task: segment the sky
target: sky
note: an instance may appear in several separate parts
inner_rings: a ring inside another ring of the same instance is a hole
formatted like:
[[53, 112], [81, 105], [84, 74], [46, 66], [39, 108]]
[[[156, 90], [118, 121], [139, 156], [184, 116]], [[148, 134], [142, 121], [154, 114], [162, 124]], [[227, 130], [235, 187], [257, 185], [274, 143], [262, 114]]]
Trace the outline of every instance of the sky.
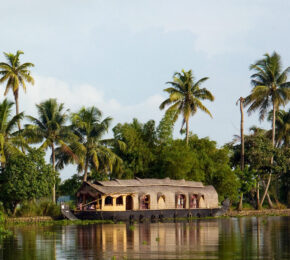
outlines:
[[[219, 146], [232, 140], [234, 134], [239, 134], [240, 112], [236, 102], [240, 96], [247, 96], [251, 90], [249, 65], [262, 58], [265, 53], [278, 52], [282, 57], [283, 67], [290, 66], [290, 36], [289, 32], [290, 16], [290, 0], [218, 0], [197, 1], [193, 0], [121, 0], [100, 1], [96, 0], [52, 0], [48, 1], [30, 0], [0, 0], [0, 60], [4, 59], [2, 52], [15, 52], [20, 49], [25, 53], [21, 58], [22, 62], [31, 61], [36, 65], [32, 70], [36, 85], [27, 87], [27, 93], [20, 92], [20, 110], [24, 110], [26, 114], [36, 115], [35, 104], [50, 98], [56, 98], [73, 112], [84, 106], [96, 106], [103, 111], [104, 116], [114, 117], [112, 127], [118, 123], [129, 122], [136, 116], [142, 123], [153, 118], [158, 123], [164, 114], [159, 108], [160, 103], [167, 97], [163, 89], [167, 87], [166, 82], [171, 80], [174, 72], [192, 69], [196, 79], [210, 77], [203, 85], [215, 95], [215, 102], [204, 102], [213, 115], [213, 120], [201, 111], [190, 119], [190, 130], [201, 137], [207, 137], [216, 141]], [[257, 113], [245, 117], [245, 126], [247, 130], [253, 125], [270, 128], [269, 122], [259, 122]], [[60, 173], [63, 180], [75, 173], [75, 167], [69, 167]], [[177, 121], [174, 135], [178, 138], [181, 121]], [[0, 99], [3, 99], [4, 86], [0, 87]], [[107, 136], [112, 136], [111, 129]]]

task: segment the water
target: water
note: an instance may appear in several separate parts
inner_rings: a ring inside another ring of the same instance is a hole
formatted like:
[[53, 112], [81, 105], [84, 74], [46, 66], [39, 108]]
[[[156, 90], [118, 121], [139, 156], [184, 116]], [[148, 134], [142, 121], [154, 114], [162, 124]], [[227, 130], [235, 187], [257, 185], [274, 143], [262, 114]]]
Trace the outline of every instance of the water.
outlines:
[[232, 259], [290, 259], [290, 217], [245, 217], [243, 218], [232, 218], [201, 220], [195, 220], [190, 223], [166, 223], [136, 224], [132, 226], [124, 224], [104, 224], [81, 226], [72, 225], [66, 226], [26, 226], [13, 228], [14, 238], [5, 239], [0, 248], [0, 259], [10, 260], [25, 259], [39, 259], [43, 260], [48, 259]]

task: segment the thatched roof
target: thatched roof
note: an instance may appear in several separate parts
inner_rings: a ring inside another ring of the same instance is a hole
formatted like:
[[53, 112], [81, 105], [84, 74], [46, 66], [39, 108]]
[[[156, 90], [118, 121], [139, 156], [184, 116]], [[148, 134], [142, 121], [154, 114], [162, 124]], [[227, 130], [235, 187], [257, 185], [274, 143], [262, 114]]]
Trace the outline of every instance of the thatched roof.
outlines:
[[158, 195], [170, 192], [182, 194], [196, 193], [194, 194], [207, 193], [216, 193], [216, 192], [213, 186], [203, 186], [202, 182], [197, 182], [181, 180], [172, 180], [168, 178], [164, 179], [141, 179], [137, 178], [132, 180], [123, 180], [103, 181], [99, 181], [95, 183], [85, 182], [79, 190], [78, 194], [83, 193], [85, 186], [92, 192], [104, 194], [135, 194], [144, 195], [153, 193], [160, 194]]
[[113, 187], [111, 186], [118, 187], [122, 187], [126, 186], [127, 187], [132, 186], [136, 187], [143, 186], [169, 186], [190, 187], [203, 187], [203, 185], [201, 182], [189, 181], [185, 181], [184, 179], [180, 180], [173, 180], [169, 178], [161, 179], [143, 179], [137, 178], [133, 179], [123, 180], [117, 179], [109, 181], [98, 181], [94, 183], [96, 184], [107, 187]]

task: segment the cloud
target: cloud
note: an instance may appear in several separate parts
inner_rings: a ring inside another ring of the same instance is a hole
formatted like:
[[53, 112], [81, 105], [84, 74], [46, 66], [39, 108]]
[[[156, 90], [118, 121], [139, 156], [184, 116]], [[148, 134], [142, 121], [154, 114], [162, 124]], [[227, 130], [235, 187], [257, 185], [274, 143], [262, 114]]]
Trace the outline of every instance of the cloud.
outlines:
[[[164, 98], [160, 95], [156, 94], [156, 95], [146, 97], [142, 102], [130, 105], [124, 104], [113, 98], [106, 97], [103, 91], [103, 87], [99, 87], [88, 84], [71, 85], [64, 81], [53, 77], [46, 77], [38, 75], [34, 77], [35, 79], [35, 86], [27, 86], [27, 93], [20, 92], [20, 110], [25, 112], [27, 114], [36, 116], [36, 110], [35, 105], [50, 98], [55, 98], [60, 102], [64, 103], [66, 108], [70, 108], [70, 111], [75, 112], [83, 106], [97, 106], [103, 113], [104, 117], [110, 116], [113, 117], [113, 125], [122, 122], [131, 121], [135, 116], [143, 122], [152, 119], [159, 121], [163, 113], [163, 112], [159, 110], [159, 106]], [[9, 98], [12, 98], [11, 92]]]

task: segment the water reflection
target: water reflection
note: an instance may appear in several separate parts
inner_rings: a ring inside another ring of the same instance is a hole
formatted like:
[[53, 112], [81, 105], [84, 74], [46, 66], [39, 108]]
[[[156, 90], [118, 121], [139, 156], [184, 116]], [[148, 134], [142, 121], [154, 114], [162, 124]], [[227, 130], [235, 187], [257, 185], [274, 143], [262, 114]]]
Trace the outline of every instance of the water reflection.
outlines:
[[82, 226], [34, 227], [19, 227], [14, 229], [15, 235], [14, 239], [6, 239], [0, 252], [0, 258], [7, 259], [110, 259], [114, 258], [119, 259], [290, 259], [290, 237], [289, 233], [290, 217], [250, 217], [248, 218], [214, 219], [208, 220], [197, 220], [190, 223], [170, 223], [136, 224], [132, 226], [125, 224], [117, 224], [113, 225], [107, 224]]
[[[178, 255], [186, 251], [194, 251], [202, 253], [207, 251], [207, 255], [218, 250], [219, 229], [217, 221], [200, 221], [191, 223], [169, 223], [137, 224], [133, 226], [129, 226], [125, 224], [109, 225], [106, 224], [92, 227], [77, 227], [77, 244], [80, 248], [85, 249], [85, 257], [91, 255], [98, 255], [104, 257], [116, 256], [137, 257], [141, 257], [147, 259], [157, 256], [167, 256]], [[86, 250], [91, 250], [89, 254]]]

